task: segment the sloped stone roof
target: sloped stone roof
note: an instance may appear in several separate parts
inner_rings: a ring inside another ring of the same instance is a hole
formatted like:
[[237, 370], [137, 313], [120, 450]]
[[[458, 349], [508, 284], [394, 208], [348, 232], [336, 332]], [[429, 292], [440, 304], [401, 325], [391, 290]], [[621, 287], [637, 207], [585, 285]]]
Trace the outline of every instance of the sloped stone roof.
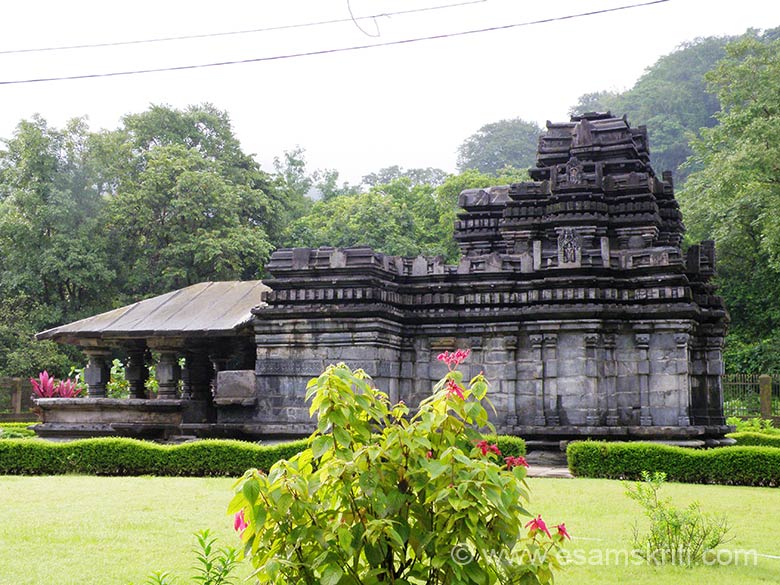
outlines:
[[68, 343], [77, 343], [90, 339], [125, 339], [159, 337], [188, 337], [232, 335], [252, 320], [251, 309], [261, 304], [261, 293], [270, 289], [260, 281], [229, 281], [225, 282], [204, 282], [144, 300], [110, 311], [41, 332], [36, 335], [37, 340], [52, 340]]

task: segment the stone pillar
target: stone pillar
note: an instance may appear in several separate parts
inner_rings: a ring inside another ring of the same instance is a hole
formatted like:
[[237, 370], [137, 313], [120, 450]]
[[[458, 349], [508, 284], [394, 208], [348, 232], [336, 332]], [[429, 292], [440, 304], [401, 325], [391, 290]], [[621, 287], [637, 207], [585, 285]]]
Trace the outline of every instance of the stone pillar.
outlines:
[[519, 418], [517, 412], [517, 357], [518, 337], [513, 335], [504, 337], [504, 346], [507, 361], [504, 365], [505, 387], [508, 396], [507, 401], [507, 411], [506, 424], [509, 432], [519, 424]]
[[[432, 386], [431, 383], [432, 377], [431, 368], [432, 370], [431, 354], [433, 351], [431, 347], [430, 342], [427, 338], [418, 338], [414, 340], [415, 351], [415, 355], [413, 391], [413, 396], [410, 397], [412, 404], [417, 404], [430, 394]], [[449, 347], [455, 347], [454, 344]]]
[[110, 379], [110, 363], [111, 351], [105, 348], [84, 348], [84, 352], [88, 357], [88, 363], [85, 370], [85, 381], [88, 387], [88, 396], [92, 398], [106, 398], [106, 386]]
[[722, 377], [724, 373], [724, 368], [722, 354], [723, 338], [718, 336], [707, 337], [706, 354], [706, 365], [708, 396], [707, 405], [707, 415], [708, 423], [712, 425], [725, 425], [725, 420], [723, 410], [723, 398]]
[[219, 372], [225, 370], [229, 358], [221, 353], [210, 353], [208, 356], [213, 370], [210, 385], [210, 389], [213, 397], [217, 392], [217, 377]]
[[156, 378], [159, 384], [158, 395], [158, 399], [176, 399], [178, 392], [178, 382], [181, 377], [181, 369], [178, 363], [178, 353], [176, 350], [164, 349], [159, 350], [160, 357], [156, 367]]
[[544, 367], [543, 378], [545, 410], [545, 417], [548, 425], [552, 426], [556, 426], [560, 425], [560, 419], [558, 409], [558, 382], [557, 378], [558, 372], [557, 347], [558, 335], [554, 333], [545, 333], [543, 337], [543, 365]]
[[189, 349], [184, 352], [185, 362], [185, 367], [181, 370], [182, 388], [182, 398], [196, 400], [207, 400], [210, 398], [212, 378], [214, 377], [214, 368], [206, 351], [202, 349]]
[[676, 359], [677, 365], [676, 371], [678, 383], [678, 426], [691, 426], [691, 420], [690, 412], [691, 404], [691, 380], [688, 366], [690, 361], [689, 352], [689, 345], [690, 335], [684, 332], [675, 334], [674, 338], [677, 350], [677, 355]]
[[599, 337], [598, 333], [593, 332], [584, 334], [585, 352], [585, 373], [587, 386], [586, 390], [590, 395], [591, 406], [588, 409], [586, 417], [586, 424], [589, 426], [598, 426], [601, 416], [600, 399], [599, 395], [598, 348]]
[[639, 386], [640, 410], [640, 426], [652, 426], [652, 418], [650, 408], [649, 379], [650, 368], [649, 367], [649, 351], [650, 333], [637, 333], [635, 336], [635, 343], [637, 351], [637, 375]]
[[143, 399], [147, 397], [146, 392], [145, 383], [148, 377], [148, 370], [145, 364], [145, 348], [133, 348], [128, 350], [128, 361], [126, 367], [125, 374], [129, 384], [129, 390], [131, 398]]
[[543, 335], [530, 335], [530, 341], [533, 357], [533, 359], [537, 360], [541, 367], [539, 386], [536, 395], [536, 415], [534, 421], [534, 425], [539, 426], [546, 426], [547, 422], [545, 414], [545, 394], [544, 371], [543, 340]]
[[619, 422], [617, 395], [617, 363], [615, 358], [616, 344], [616, 339], [614, 334], [604, 334], [603, 339], [604, 350], [603, 379], [607, 410], [606, 424], [609, 426], [617, 426]]
[[759, 387], [760, 413], [762, 418], [770, 419], [772, 416], [771, 392], [772, 386], [772, 380], [771, 376], [765, 374], [759, 375]]
[[518, 339], [514, 336], [498, 335], [487, 339], [484, 344], [481, 362], [485, 365], [487, 375], [498, 383], [498, 392], [494, 393], [497, 411], [506, 414], [503, 421], [497, 421], [499, 427], [503, 423], [506, 428], [500, 432], [510, 432], [518, 423], [515, 400], [516, 386], [516, 366], [515, 351]]

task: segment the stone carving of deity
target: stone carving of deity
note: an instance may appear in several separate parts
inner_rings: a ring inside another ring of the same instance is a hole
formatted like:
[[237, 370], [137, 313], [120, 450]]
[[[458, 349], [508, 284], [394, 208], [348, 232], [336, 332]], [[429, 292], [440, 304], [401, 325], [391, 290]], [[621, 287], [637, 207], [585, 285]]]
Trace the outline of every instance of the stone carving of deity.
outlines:
[[572, 157], [566, 164], [566, 170], [567, 182], [570, 184], [579, 184], [583, 182], [582, 172], [583, 174], [583, 165], [576, 157]]
[[561, 262], [565, 264], [576, 263], [577, 261], [577, 252], [579, 247], [579, 243], [577, 235], [575, 231], [571, 229], [564, 229], [559, 238], [559, 248], [561, 252]]

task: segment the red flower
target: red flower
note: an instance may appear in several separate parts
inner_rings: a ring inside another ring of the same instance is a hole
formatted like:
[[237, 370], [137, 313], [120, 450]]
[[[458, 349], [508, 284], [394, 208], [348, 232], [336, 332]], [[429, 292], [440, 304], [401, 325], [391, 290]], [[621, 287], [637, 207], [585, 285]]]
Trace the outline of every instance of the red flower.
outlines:
[[446, 388], [449, 396], [456, 396], [461, 399], [465, 399], [462, 391], [463, 389], [453, 380], [451, 379], [447, 381]]
[[429, 450], [426, 455], [427, 458], [429, 459], [433, 458], [433, 454], [431, 450]]
[[448, 369], [452, 370], [454, 367], [459, 365], [468, 358], [470, 351], [469, 349], [464, 350], [459, 348], [458, 350], [451, 352], [446, 351], [438, 355], [437, 359], [447, 364]]
[[571, 540], [571, 537], [567, 531], [564, 523], [560, 523], [557, 527], [556, 526], [558, 535], [559, 535], [567, 539]]
[[501, 456], [500, 450], [496, 444], [490, 444], [485, 440], [480, 440], [476, 445], [482, 452], [483, 456], [490, 452], [495, 454]]
[[512, 456], [508, 456], [504, 458], [504, 459], [508, 469], [510, 470], [515, 467], [522, 466], [528, 468], [529, 465], [525, 458], [521, 456], [514, 457]]
[[542, 532], [546, 534], [551, 539], [551, 535], [545, 523], [539, 514], [535, 519], [533, 519], [526, 524], [525, 527], [530, 529], [529, 532], [533, 537], [537, 532]]
[[243, 509], [235, 514], [234, 519], [234, 530], [238, 532], [242, 532], [247, 528], [248, 524], [245, 520], [244, 515], [244, 511]]

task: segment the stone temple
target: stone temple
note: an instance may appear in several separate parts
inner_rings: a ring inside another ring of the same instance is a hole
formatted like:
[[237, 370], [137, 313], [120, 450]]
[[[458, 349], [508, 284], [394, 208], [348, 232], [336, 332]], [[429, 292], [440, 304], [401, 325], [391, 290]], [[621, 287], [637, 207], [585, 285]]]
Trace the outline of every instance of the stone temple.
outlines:
[[[384, 255], [366, 247], [277, 250], [266, 267], [272, 278], [262, 283], [243, 283], [247, 294], [231, 306], [235, 319], [213, 323], [227, 310], [219, 298], [198, 305], [198, 292], [185, 288], [161, 304], [158, 297], [134, 305], [135, 318], [113, 312], [40, 333], [38, 337], [76, 343], [88, 350], [91, 399], [39, 399], [44, 419], [38, 430], [43, 435], [174, 433], [213, 436], [287, 437], [308, 434], [314, 426], [303, 398], [307, 382], [331, 363], [343, 361], [366, 370], [392, 398], [412, 405], [427, 396], [446, 368], [435, 358], [443, 349], [471, 348], [466, 375], [483, 371], [492, 382], [493, 421], [500, 433], [516, 434], [540, 442], [582, 437], [717, 441], [726, 432], [722, 404], [722, 348], [728, 316], [710, 281], [715, 270], [714, 243], [707, 241], [682, 251], [683, 224], [669, 172], [657, 177], [649, 163], [647, 132], [607, 113], [592, 113], [553, 125], [540, 137], [536, 167], [530, 170], [531, 182], [461, 192], [454, 236], [462, 251], [458, 265], [448, 265], [439, 257], [401, 257]], [[133, 400], [104, 399], [106, 356], [116, 346], [133, 351], [137, 371], [128, 372], [136, 389]], [[161, 389], [158, 400], [147, 400], [139, 384], [146, 349], [156, 349], [164, 362], [157, 370]], [[176, 356], [187, 355], [184, 371], [179, 374]]]

